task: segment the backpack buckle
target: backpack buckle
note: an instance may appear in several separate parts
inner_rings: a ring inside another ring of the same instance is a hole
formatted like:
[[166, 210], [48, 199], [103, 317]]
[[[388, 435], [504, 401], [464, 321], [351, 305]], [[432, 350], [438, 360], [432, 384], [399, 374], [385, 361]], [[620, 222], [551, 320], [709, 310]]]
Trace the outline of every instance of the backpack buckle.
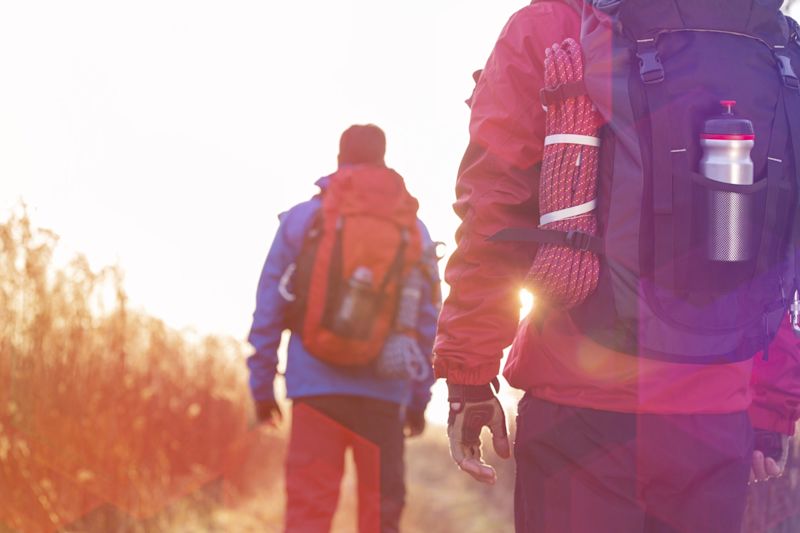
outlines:
[[564, 239], [568, 246], [574, 249], [582, 251], [589, 251], [591, 244], [591, 236], [585, 233], [575, 230], [570, 230], [565, 235]]
[[646, 84], [656, 84], [664, 81], [665, 77], [665, 72], [657, 49], [655, 45], [655, 39], [650, 39], [639, 42], [639, 48], [636, 54], [639, 60], [640, 70], [640, 74], [642, 81]]
[[776, 60], [777, 58], [780, 72], [785, 86], [792, 89], [800, 89], [800, 80], [794, 70], [791, 61], [790, 57], [780, 54], [775, 54]]

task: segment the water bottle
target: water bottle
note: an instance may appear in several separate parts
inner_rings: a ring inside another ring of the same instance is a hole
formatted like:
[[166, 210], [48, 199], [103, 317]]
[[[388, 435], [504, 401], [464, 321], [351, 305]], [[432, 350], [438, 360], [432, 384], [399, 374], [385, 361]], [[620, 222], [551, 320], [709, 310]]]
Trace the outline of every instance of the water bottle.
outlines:
[[361, 266], [356, 268], [344, 288], [333, 323], [333, 331], [339, 335], [350, 338], [362, 339], [368, 337], [375, 311], [376, 294], [372, 287], [373, 277], [372, 271], [368, 267]]
[[424, 281], [423, 275], [419, 268], [416, 267], [411, 269], [403, 284], [398, 305], [397, 315], [395, 323], [398, 330], [416, 330], [417, 326], [420, 303]]
[[[726, 111], [720, 116], [706, 121], [701, 140], [703, 155], [701, 162], [701, 172], [709, 179], [724, 183], [736, 185], [752, 185], [754, 181], [753, 163], [750, 156], [755, 140], [754, 128], [751, 121], [736, 117], [734, 113], [735, 101], [726, 100], [721, 102]], [[750, 196], [745, 194], [712, 189], [708, 193], [708, 258], [713, 261], [728, 262], [738, 262], [750, 260], [755, 253], [751, 221], [753, 208]]]

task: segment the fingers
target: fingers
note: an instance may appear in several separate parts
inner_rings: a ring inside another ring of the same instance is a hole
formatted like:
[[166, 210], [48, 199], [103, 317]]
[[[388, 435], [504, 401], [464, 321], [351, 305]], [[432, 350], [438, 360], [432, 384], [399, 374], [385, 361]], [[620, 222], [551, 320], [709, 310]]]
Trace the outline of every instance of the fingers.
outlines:
[[480, 444], [476, 445], [466, 445], [460, 442], [452, 435], [452, 431], [448, 431], [449, 443], [451, 456], [460, 469], [471, 476], [477, 481], [492, 485], [496, 483], [497, 476], [494, 468], [482, 462]]
[[765, 466], [766, 473], [768, 477], [779, 477], [782, 473], [782, 469], [775, 460], [771, 458], [767, 458]]
[[771, 458], [765, 458], [764, 454], [760, 451], [753, 451], [753, 462], [750, 474], [749, 482], [754, 483], [766, 481], [772, 478], [779, 477], [783, 474], [783, 469], [780, 464]]
[[503, 436], [499, 437], [493, 435], [493, 446], [496, 453], [500, 458], [505, 459], [509, 459], [511, 456], [511, 449], [509, 439], [507, 436]]
[[768, 476], [766, 470], [765, 459], [764, 454], [760, 451], [753, 451], [753, 463], [752, 468], [755, 478], [756, 482], [760, 481], [764, 481], [768, 479]]
[[466, 458], [463, 448], [453, 428], [449, 427], [448, 430], [448, 437], [450, 452], [452, 458], [454, 462], [460, 466]]
[[479, 482], [491, 485], [495, 484], [497, 480], [497, 474], [493, 467], [484, 463], [478, 459], [470, 457], [464, 460], [459, 466], [459, 468]]
[[464, 458], [458, 465], [461, 470], [468, 474], [476, 480], [482, 483], [493, 485], [496, 483], [497, 477], [496, 471], [489, 465], [486, 464], [482, 461], [481, 444], [473, 445], [460, 444]]
[[497, 408], [493, 417], [489, 425], [490, 430], [492, 434], [493, 445], [494, 449], [498, 456], [504, 459], [510, 458], [511, 454], [511, 450], [505, 418], [504, 412], [500, 404], [497, 400]]

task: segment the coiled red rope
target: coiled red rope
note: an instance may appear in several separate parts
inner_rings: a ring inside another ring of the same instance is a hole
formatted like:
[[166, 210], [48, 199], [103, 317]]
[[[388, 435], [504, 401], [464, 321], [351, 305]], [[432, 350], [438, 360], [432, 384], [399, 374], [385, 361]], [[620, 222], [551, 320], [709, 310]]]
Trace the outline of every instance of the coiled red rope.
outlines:
[[[582, 303], [596, 288], [599, 280], [599, 259], [594, 253], [558, 245], [543, 244], [538, 251], [528, 276], [529, 285], [537, 298], [550, 307], [569, 309]], [[596, 198], [599, 148], [587, 145], [561, 143], [545, 146], [541, 177], [539, 207], [542, 215], [585, 204]], [[564, 99], [548, 107], [546, 130], [548, 136], [566, 134], [597, 137], [600, 118], [587, 95]], [[574, 39], [567, 39], [561, 44], [555, 44], [545, 52], [545, 87], [551, 89], [583, 79], [583, 58], [580, 46]], [[591, 235], [597, 235], [596, 211], [591, 212], [542, 225], [541, 228], [567, 232], [574, 230]]]

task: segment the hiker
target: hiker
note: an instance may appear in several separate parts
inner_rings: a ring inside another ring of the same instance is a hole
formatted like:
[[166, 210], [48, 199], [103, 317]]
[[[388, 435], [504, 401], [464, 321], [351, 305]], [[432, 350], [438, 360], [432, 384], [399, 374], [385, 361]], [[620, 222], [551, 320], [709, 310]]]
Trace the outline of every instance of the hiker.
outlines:
[[[471, 96], [470, 141], [459, 170], [455, 211], [462, 220], [444, 277], [451, 289], [442, 309], [434, 351], [435, 376], [447, 379], [450, 406], [449, 435], [452, 457], [462, 470], [480, 482], [495, 483], [496, 472], [482, 460], [479, 436], [483, 427], [491, 429], [495, 452], [503, 459], [511, 454], [504, 413], [495, 391], [503, 350], [514, 342], [503, 374], [511, 385], [526, 392], [518, 407], [514, 455], [516, 460], [515, 523], [517, 532], [720, 532], [740, 532], [748, 481], [762, 482], [781, 473], [800, 405], [800, 349], [786, 311], [797, 310], [797, 183], [800, 154], [800, 50], [796, 25], [780, 13], [778, 1], [733, 0], [724, 3], [696, 0], [653, 2], [539, 0], [514, 14], [503, 30]], [[535, 297], [534, 309], [520, 324], [518, 292], [528, 286]]]
[[436, 252], [425, 227], [416, 217], [418, 202], [407, 192], [402, 177], [384, 164], [385, 136], [375, 125], [354, 125], [341, 134], [337, 172], [316, 181], [321, 193], [280, 215], [280, 226], [265, 263], [258, 286], [257, 303], [249, 339], [256, 352], [247, 360], [258, 422], [275, 428], [283, 417], [273, 389], [282, 331], [290, 328], [285, 376], [287, 397], [293, 401], [291, 434], [286, 462], [287, 507], [285, 524], [287, 532], [328, 531], [336, 508], [347, 448], [352, 448], [358, 476], [359, 532], [397, 532], [405, 495], [403, 454], [405, 437], [419, 436], [425, 428], [425, 412], [433, 379], [430, 357], [440, 301]]

